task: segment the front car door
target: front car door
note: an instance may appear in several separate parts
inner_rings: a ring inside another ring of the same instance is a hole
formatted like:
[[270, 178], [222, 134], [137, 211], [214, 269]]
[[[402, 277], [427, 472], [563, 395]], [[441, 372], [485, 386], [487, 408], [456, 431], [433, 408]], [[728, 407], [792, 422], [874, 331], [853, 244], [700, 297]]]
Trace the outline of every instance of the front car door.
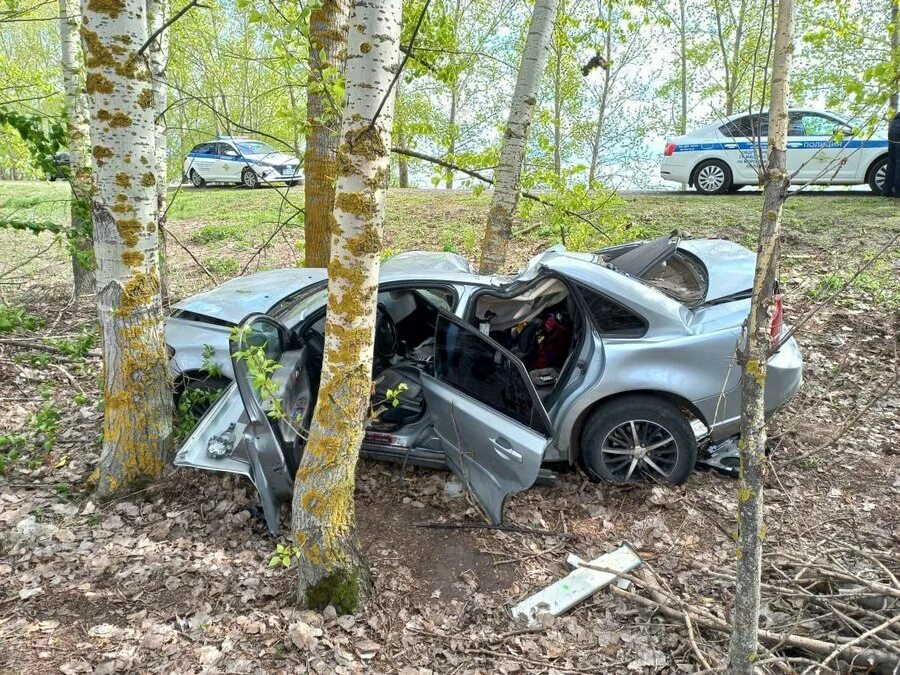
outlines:
[[[301, 372], [304, 355], [303, 350], [290, 350], [288, 330], [277, 321], [265, 315], [253, 314], [244, 319], [230, 343], [230, 348], [236, 385], [246, 414], [246, 424], [241, 431], [245, 454], [250, 467], [250, 477], [258, 491], [268, 528], [273, 534], [277, 533], [280, 503], [291, 500], [293, 476], [285, 456], [285, 448], [291, 444], [291, 422], [279, 423], [293, 411], [281, 409], [280, 402], [288, 398], [287, 391], [291, 386], [297, 372]], [[263, 362], [278, 366], [270, 375], [267, 384], [262, 384], [265, 379], [260, 376], [260, 367]], [[272, 388], [261, 393], [261, 386]]]
[[494, 341], [458, 318], [442, 312], [438, 317], [435, 338], [434, 376], [423, 374], [421, 379], [428, 411], [450, 467], [471, 491], [492, 523], [501, 524], [504, 503], [509, 494], [529, 488], [536, 480], [547, 447], [552, 437], [550, 422], [522, 362]]
[[788, 169], [792, 172], [796, 171], [798, 179], [819, 183], [842, 182], [854, 179], [858, 171], [860, 156], [859, 144], [854, 142], [852, 129], [843, 122], [830, 116], [812, 112], [800, 111], [792, 111], [789, 116], [788, 155]]
[[230, 143], [221, 142], [217, 144], [217, 158], [216, 162], [219, 167], [221, 175], [221, 180], [229, 182], [240, 182], [242, 169], [245, 164], [241, 158], [240, 154]]

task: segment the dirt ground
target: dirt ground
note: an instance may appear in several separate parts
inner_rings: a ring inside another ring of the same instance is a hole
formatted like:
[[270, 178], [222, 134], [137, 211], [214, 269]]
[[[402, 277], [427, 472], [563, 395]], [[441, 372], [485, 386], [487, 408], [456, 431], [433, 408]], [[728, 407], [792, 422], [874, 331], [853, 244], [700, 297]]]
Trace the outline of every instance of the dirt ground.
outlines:
[[[97, 386], [100, 365], [95, 348], [71, 350], [68, 342], [97, 330], [90, 298], [71, 300], [67, 265], [62, 255], [9, 273], [16, 255], [0, 264], [0, 304], [23, 307], [44, 325], [0, 333], [0, 452], [7, 457], [0, 486], [0, 672], [110, 673], [114, 672], [531, 673], [695, 672], [723, 665], [728, 635], [701, 624], [730, 619], [736, 501], [734, 480], [700, 471], [683, 487], [593, 485], [577, 470], [561, 471], [556, 486], [532, 488], [509, 499], [507, 523], [557, 533], [539, 536], [480, 529], [432, 529], [422, 523], [483, 523], [466, 495], [449, 496], [443, 489], [451, 473], [361, 461], [358, 472], [357, 507], [359, 536], [372, 571], [374, 590], [360, 613], [344, 617], [295, 609], [292, 570], [268, 566], [275, 545], [253, 514], [253, 488], [240, 479], [171, 468], [162, 480], [109, 503], [95, 503], [82, 485], [97, 459], [101, 415]], [[897, 235], [900, 219], [878, 204], [863, 225], [808, 224], [789, 230], [784, 242], [787, 323], [795, 321], [850, 278], [850, 286], [809, 321], [799, 335], [806, 363], [804, 388], [772, 424], [772, 462], [765, 496], [767, 521], [762, 626], [770, 631], [841, 643], [897, 617], [900, 573], [900, 402], [896, 386], [900, 264], [896, 242], [856, 280], [852, 271]], [[567, 573], [566, 554], [592, 559], [624, 542], [632, 544], [646, 562], [636, 594], [645, 598], [666, 596], [668, 610], [691, 606], [693, 624], [624, 594], [603, 591], [537, 631], [522, 630], [509, 616], [509, 606]], [[868, 666], [851, 644], [834, 657], [769, 642], [759, 661], [764, 672], [828, 672]], [[185, 254], [175, 251], [172, 264], [179, 293], [206, 283]], [[900, 627], [893, 623], [862, 643], [897, 659]], [[756, 225], [752, 212], [714, 232], [746, 243]], [[548, 242], [532, 239], [515, 246], [519, 261]], [[286, 247], [266, 252], [272, 262], [291, 263]], [[174, 231], [189, 242], [190, 221], [178, 221]], [[846, 605], [821, 606], [838, 598]]]

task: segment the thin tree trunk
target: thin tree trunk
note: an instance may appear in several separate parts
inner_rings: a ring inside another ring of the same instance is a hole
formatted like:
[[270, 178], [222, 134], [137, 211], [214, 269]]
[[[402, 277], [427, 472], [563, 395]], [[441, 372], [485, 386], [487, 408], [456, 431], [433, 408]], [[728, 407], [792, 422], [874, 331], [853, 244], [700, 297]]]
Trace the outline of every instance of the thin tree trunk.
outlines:
[[481, 273], [488, 274], [497, 272], [504, 263], [519, 195], [519, 186], [528, 133], [533, 117], [541, 77], [546, 65], [549, 42], [556, 17], [559, 0], [536, 0], [519, 70], [495, 179], [495, 187], [483, 242], [480, 266]]
[[[454, 83], [451, 89], [451, 96], [449, 116], [449, 132], [450, 136], [446, 156], [447, 161], [453, 163], [456, 149], [456, 128], [457, 106], [458, 93], [457, 89], [458, 85], [458, 81], [455, 77]], [[454, 185], [454, 171], [447, 171], [445, 181], [445, 188], [449, 190], [453, 189]]]
[[746, 323], [745, 337], [738, 349], [738, 359], [742, 367], [742, 404], [740, 452], [741, 466], [738, 493], [738, 519], [737, 566], [733, 628], [729, 650], [729, 673], [751, 673], [756, 656], [760, 601], [762, 545], [765, 534], [763, 518], [763, 486], [767, 469], [765, 452], [766, 438], [764, 397], [770, 341], [769, 330], [778, 267], [780, 230], [783, 207], [790, 181], [785, 158], [788, 123], [788, 108], [794, 27], [794, 0], [780, 0], [774, 50], [769, 120], [768, 159], [762, 179], [764, 200], [750, 313]]
[[[311, 12], [309, 29], [310, 37], [309, 68], [310, 83], [307, 89], [307, 115], [308, 121], [304, 159], [305, 187], [305, 267], [327, 267], [334, 220], [335, 181], [338, 175], [337, 159], [342, 101], [334, 100], [329, 83], [325, 82], [336, 67], [343, 76], [350, 14], [350, 0], [326, 0]], [[324, 61], [320, 58], [324, 52]]]
[[[147, 51], [152, 80], [154, 119], [157, 203], [157, 232], [159, 240], [160, 277], [161, 293], [164, 300], [168, 297], [168, 265], [164, 217], [166, 206], [168, 175], [167, 168], [167, 124], [164, 116], [167, 106], [167, 77], [166, 72], [169, 53], [169, 30], [164, 30], [149, 46]], [[147, 0], [148, 27], [151, 34], [164, 25], [168, 15], [168, 0]]]
[[561, 176], [561, 152], [560, 148], [562, 141], [561, 116], [561, 55], [557, 54], [554, 72], [554, 118], [553, 122], [554, 142], [553, 158], [554, 162], [554, 175], [558, 181]]
[[896, 113], [900, 108], [900, 75], [900, 64], [897, 63], [900, 58], [900, 0], [891, 0], [890, 20], [892, 27], [890, 42], [891, 54], [891, 59], [895, 66], [895, 81], [890, 98], [890, 105], [892, 110]]
[[292, 523], [295, 542], [301, 552], [298, 565], [301, 602], [317, 610], [331, 604], [342, 613], [355, 611], [367, 577], [355, 538], [354, 475], [369, 405], [378, 282], [384, 218], [385, 182], [389, 169], [394, 97], [388, 92], [398, 65], [402, 9], [401, 0], [355, 0], [347, 57], [347, 97], [341, 131], [329, 278], [329, 288], [322, 379], [309, 436], [294, 486]]
[[678, 128], [679, 134], [686, 134], [688, 114], [687, 103], [687, 62], [686, 7], [686, 0], [679, 0], [679, 27], [680, 49], [680, 77], [681, 111]]
[[[600, 103], [598, 109], [595, 131], [592, 143], [591, 159], [588, 177], [588, 189], [593, 189], [596, 184], [599, 167], [602, 138], [606, 115], [606, 111], [611, 83], [610, 68], [605, 68], [603, 74], [603, 86]], [[611, 63], [612, 53], [611, 54], [612, 30], [611, 23], [608, 23], [604, 36], [605, 46], [605, 56], [607, 65]]]
[[84, 62], [79, 37], [81, 15], [77, 0], [59, 0], [59, 26], [62, 51], [63, 78], [66, 98], [70, 180], [73, 196], [71, 206], [71, 235], [68, 240], [71, 248], [74, 289], [76, 295], [93, 292], [95, 280], [90, 203], [91, 178], [90, 173], [90, 135], [87, 96], [85, 90]]
[[[398, 157], [398, 183], [400, 188], [409, 188], [409, 161], [407, 156], [400, 154]], [[408, 140], [405, 131], [402, 125], [395, 119], [393, 133], [396, 145], [406, 150]], [[395, 110], [399, 109], [400, 104], [402, 77], [397, 80], [394, 88], [395, 104]]]
[[103, 447], [95, 479], [97, 492], [102, 498], [160, 475], [172, 442], [172, 401], [168, 363], [164, 340], [156, 214], [157, 188], [152, 77], [146, 61], [136, 53], [148, 36], [145, 0], [119, 0], [107, 3], [82, 0], [84, 23], [81, 31], [87, 69], [93, 173], [92, 206], [97, 277], [97, 294], [104, 366], [104, 406]]

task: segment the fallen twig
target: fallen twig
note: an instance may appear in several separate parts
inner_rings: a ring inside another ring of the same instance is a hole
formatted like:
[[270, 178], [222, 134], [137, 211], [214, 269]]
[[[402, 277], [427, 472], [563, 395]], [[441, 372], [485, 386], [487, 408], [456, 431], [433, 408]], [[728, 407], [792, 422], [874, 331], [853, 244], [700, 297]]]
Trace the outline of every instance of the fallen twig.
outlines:
[[550, 530], [536, 529], [512, 526], [494, 525], [483, 523], [452, 523], [430, 522], [416, 523], [416, 527], [420, 527], [434, 529], [481, 529], [501, 531], [509, 533], [524, 534], [542, 536], [551, 536], [571, 540], [577, 538], [574, 534]]

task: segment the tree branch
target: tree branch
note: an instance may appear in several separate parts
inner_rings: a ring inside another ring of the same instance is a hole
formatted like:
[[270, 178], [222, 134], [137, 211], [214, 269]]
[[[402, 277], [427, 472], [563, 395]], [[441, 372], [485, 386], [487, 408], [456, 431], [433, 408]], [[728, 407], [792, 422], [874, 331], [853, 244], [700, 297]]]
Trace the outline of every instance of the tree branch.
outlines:
[[145, 43], [141, 46], [137, 53], [141, 56], [152, 42], [168, 28], [181, 18], [186, 13], [193, 7], [209, 8], [208, 6], [200, 4], [200, 0], [191, 0], [187, 5], [180, 10], [149, 36]]

